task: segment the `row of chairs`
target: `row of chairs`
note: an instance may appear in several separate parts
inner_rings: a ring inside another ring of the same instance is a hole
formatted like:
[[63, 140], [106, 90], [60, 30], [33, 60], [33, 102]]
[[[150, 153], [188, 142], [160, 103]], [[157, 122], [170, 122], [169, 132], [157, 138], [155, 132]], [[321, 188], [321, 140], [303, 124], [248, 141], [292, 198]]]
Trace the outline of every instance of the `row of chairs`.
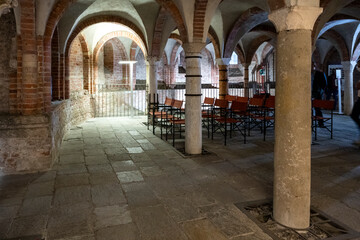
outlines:
[[[255, 95], [251, 98], [228, 95], [223, 99], [218, 99], [205, 97], [202, 107], [202, 126], [207, 129], [208, 137], [213, 139], [215, 133], [220, 132], [224, 137], [224, 144], [227, 145], [227, 138], [232, 136], [236, 131], [243, 137], [244, 144], [246, 139], [254, 129], [259, 129], [263, 136], [263, 140], [265, 141], [268, 128], [274, 128], [275, 122], [275, 96]], [[170, 135], [175, 146], [175, 136], [177, 132], [181, 138], [185, 128], [185, 110], [183, 107], [183, 101], [166, 97], [164, 104], [156, 103], [149, 107], [148, 122], [152, 124], [153, 132], [155, 135], [155, 128], [160, 126], [160, 135], [162, 139], [165, 135], [166, 141]], [[334, 101], [313, 100], [312, 105], [313, 108], [325, 109], [330, 111], [330, 117], [312, 115], [312, 130], [315, 136], [315, 141], [317, 139], [318, 128], [323, 128], [330, 132], [333, 139], [333, 115]]]
[[203, 119], [203, 127], [207, 128], [209, 138], [210, 136], [210, 131], [212, 140], [215, 132], [221, 132], [224, 137], [224, 144], [226, 145], [228, 136], [232, 138], [232, 134], [236, 129], [243, 137], [244, 143], [246, 143], [246, 135], [250, 136], [250, 131], [258, 127], [263, 134], [264, 141], [265, 139], [267, 129], [274, 126], [274, 119], [275, 99], [273, 96], [267, 97], [262, 95], [250, 98], [227, 95], [224, 99], [206, 98], [204, 99], [202, 115]]
[[185, 110], [183, 107], [183, 101], [170, 98], [166, 97], [164, 103], [164, 104], [157, 103], [153, 103], [149, 106], [148, 117], [148, 130], [150, 125], [152, 125], [154, 135], [156, 127], [160, 127], [160, 136], [162, 140], [164, 136], [167, 142], [170, 133], [172, 135], [173, 145], [175, 145], [175, 136], [176, 132], [180, 132], [180, 138], [183, 131], [184, 131], [185, 119]]

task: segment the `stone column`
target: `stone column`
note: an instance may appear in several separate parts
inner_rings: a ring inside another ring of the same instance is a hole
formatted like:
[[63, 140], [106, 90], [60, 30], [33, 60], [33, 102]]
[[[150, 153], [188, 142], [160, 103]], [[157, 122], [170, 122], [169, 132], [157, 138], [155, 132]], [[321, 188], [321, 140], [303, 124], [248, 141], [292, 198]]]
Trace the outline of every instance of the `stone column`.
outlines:
[[185, 51], [186, 69], [186, 95], [185, 116], [186, 121], [185, 128], [185, 152], [189, 154], [201, 154], [202, 150], [202, 135], [201, 102], [201, 77], [202, 79], [201, 70], [201, 51], [205, 44], [201, 43], [185, 43], [183, 47]]
[[274, 206], [273, 213], [274, 219], [281, 224], [292, 228], [303, 229], [309, 227], [310, 221], [310, 194], [311, 172], [311, 68], [312, 42], [311, 38], [312, 30], [315, 21], [322, 11], [320, 7], [306, 7], [292, 6], [292, 7], [275, 10], [269, 14], [269, 18], [275, 25], [278, 33], [277, 42], [277, 67], [276, 106], [274, 160], [274, 193], [273, 202]]
[[354, 102], [354, 96], [353, 77], [353, 72], [357, 62], [353, 61], [343, 61], [342, 64], [344, 72], [344, 113], [348, 115], [350, 115], [351, 114]]
[[244, 95], [245, 97], [249, 97], [249, 65], [251, 64], [245, 63], [244, 66]]
[[158, 85], [156, 77], [156, 62], [158, 61], [157, 57], [152, 56], [148, 56], [147, 59], [146, 63], [147, 69], [147, 75], [146, 73], [147, 79], [147, 86], [149, 86], [148, 91], [147, 93], [151, 96], [149, 100], [150, 102], [154, 102], [154, 96], [156, 96], [157, 92]]
[[225, 97], [228, 93], [228, 81], [229, 83], [228, 76], [228, 66], [229, 64], [231, 59], [229, 58], [222, 58], [220, 59], [216, 59], [219, 69], [219, 98], [221, 99], [225, 99]]

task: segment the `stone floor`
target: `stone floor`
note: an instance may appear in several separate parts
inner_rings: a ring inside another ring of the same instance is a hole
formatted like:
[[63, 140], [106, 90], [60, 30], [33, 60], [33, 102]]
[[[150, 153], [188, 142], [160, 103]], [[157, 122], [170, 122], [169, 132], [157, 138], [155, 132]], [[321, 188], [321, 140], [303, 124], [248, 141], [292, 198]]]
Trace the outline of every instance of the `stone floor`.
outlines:
[[[0, 177], [0, 239], [8, 239], [40, 235], [47, 239], [80, 240], [123, 240], [141, 239], [168, 240], [186, 239], [191, 240], [223, 239], [240, 240], [264, 240], [271, 239], [239, 210], [235, 207], [234, 203], [272, 198], [273, 170], [273, 132], [264, 143], [260, 133], [255, 133], [246, 145], [236, 138], [225, 147], [219, 135], [212, 141], [207, 139], [204, 131], [204, 148], [213, 154], [185, 158], [170, 145], [152, 134], [142, 123], [145, 119], [109, 118], [97, 118], [88, 121], [72, 129], [66, 136], [63, 143], [59, 162], [50, 171], [43, 173]], [[360, 232], [360, 149], [352, 144], [356, 137], [356, 128], [348, 116], [335, 116], [336, 127], [333, 141], [322, 131], [312, 147], [312, 205], [317, 208], [354, 229]]]

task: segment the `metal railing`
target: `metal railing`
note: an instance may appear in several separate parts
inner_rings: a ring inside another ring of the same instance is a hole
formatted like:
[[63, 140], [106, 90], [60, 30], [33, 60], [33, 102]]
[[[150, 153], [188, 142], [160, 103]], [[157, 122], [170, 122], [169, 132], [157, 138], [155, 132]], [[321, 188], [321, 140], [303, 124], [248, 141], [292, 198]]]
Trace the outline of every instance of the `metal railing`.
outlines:
[[[95, 117], [107, 117], [130, 116], [137, 116], [146, 115], [148, 106], [147, 102], [146, 84], [138, 84], [131, 90], [129, 85], [125, 84], [98, 84], [96, 87], [96, 92], [93, 96], [94, 100]], [[158, 96], [158, 100], [161, 104], [164, 102], [166, 97], [185, 101], [185, 95], [186, 89], [157, 89]], [[201, 88], [202, 98], [202, 102], [205, 97], [210, 97], [219, 98], [219, 89], [216, 87]], [[229, 87], [229, 95], [244, 96], [244, 88], [233, 88]], [[250, 87], [249, 92], [249, 96], [252, 97], [254, 91]]]
[[135, 89], [131, 91], [130, 86], [123, 84], [112, 84], [108, 85], [104, 84], [97, 84], [96, 87], [96, 93], [94, 96], [94, 100], [95, 117], [107, 117], [130, 116], [140, 116], [145, 114], [147, 109], [146, 98], [146, 94], [145, 85], [137, 85]]

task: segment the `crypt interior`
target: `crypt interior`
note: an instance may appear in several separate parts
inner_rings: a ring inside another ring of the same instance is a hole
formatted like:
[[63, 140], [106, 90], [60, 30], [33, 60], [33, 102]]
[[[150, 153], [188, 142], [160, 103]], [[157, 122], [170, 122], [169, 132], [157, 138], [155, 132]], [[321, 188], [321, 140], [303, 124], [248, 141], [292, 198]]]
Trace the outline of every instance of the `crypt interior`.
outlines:
[[[360, 147], [352, 143], [360, 138], [358, 129], [349, 116], [357, 97], [356, 84], [360, 79], [360, 0], [67, 0], [0, 0], [0, 239], [56, 239], [61, 240], [113, 239], [256, 240], [279, 239], [360, 239]], [[312, 88], [314, 67], [329, 77], [335, 71], [336, 95], [329, 97], [332, 107], [322, 111], [329, 125], [320, 127], [314, 118]], [[245, 212], [256, 202], [267, 202], [270, 210], [261, 225]], [[236, 99], [246, 99], [246, 113], [237, 119], [228, 116], [236, 104]], [[261, 116], [255, 114], [255, 98], [264, 97], [260, 106]], [[230, 100], [224, 109], [216, 112], [217, 102]], [[179, 115], [168, 117], [167, 108], [176, 109]], [[298, 238], [290, 238], [287, 231], [291, 231]], [[207, 97], [213, 102], [205, 106]], [[265, 103], [273, 98], [272, 106]], [[180, 103], [179, 107], [170, 106], [176, 102]], [[167, 106], [166, 99], [173, 99]]]

